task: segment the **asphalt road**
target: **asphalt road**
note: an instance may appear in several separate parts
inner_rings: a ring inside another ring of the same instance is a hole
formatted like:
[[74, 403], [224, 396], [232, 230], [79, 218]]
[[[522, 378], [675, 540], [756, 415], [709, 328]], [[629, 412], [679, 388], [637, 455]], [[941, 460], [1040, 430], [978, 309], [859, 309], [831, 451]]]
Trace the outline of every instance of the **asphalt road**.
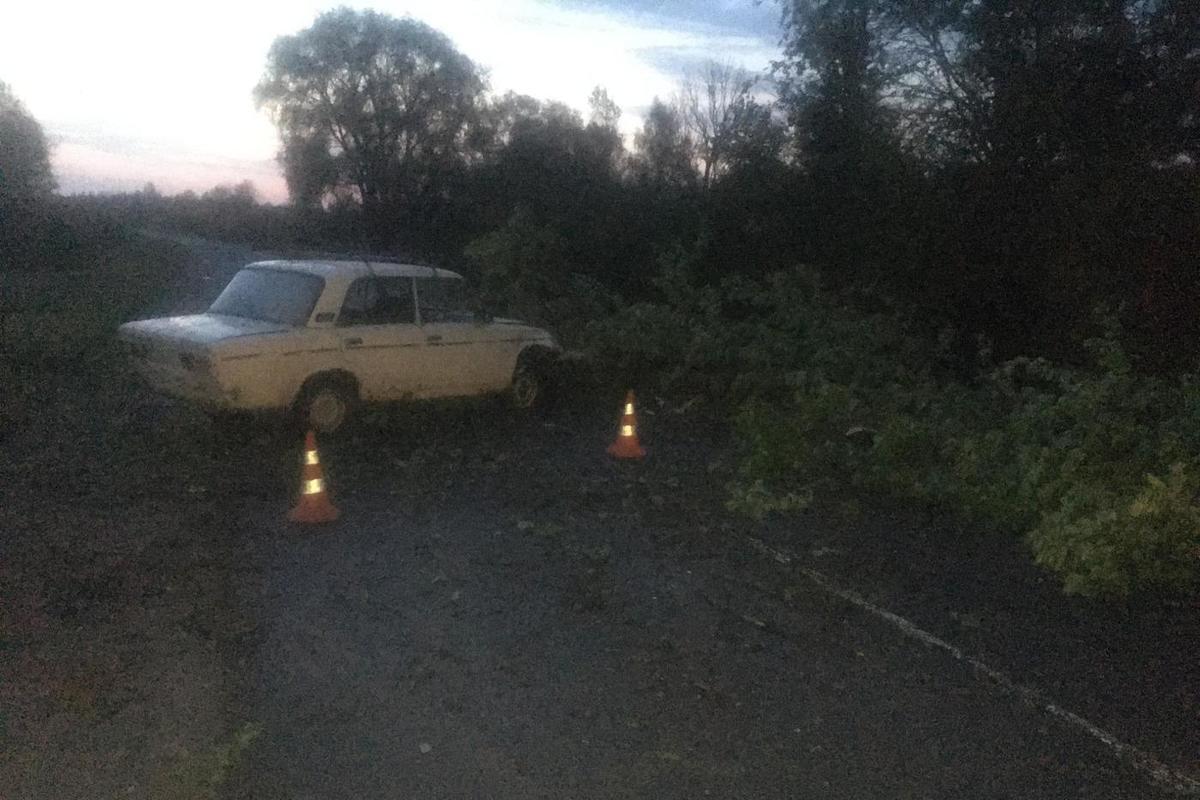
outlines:
[[486, 404], [473, 408], [416, 413], [366, 428], [357, 439], [326, 446], [324, 458], [343, 518], [331, 526], [307, 530], [283, 523], [279, 508], [248, 500], [228, 512], [247, 548], [239, 593], [254, 630], [243, 646], [245, 716], [264, 726], [229, 789], [238, 798], [602, 797], [844, 798], [1149, 798], [1159, 793], [1108, 749], [894, 627], [783, 571], [746, 545], [755, 525], [724, 512], [722, 485], [729, 476], [723, 454], [688, 420], [644, 416], [652, 456], [642, 464], [612, 463], [603, 452], [612, 426], [579, 412], [527, 420]]

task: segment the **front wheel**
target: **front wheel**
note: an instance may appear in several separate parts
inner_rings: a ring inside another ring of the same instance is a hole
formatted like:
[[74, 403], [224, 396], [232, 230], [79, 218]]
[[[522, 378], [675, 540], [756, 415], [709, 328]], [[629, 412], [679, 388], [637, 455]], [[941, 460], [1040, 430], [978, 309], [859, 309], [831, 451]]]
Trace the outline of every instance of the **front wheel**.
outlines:
[[354, 393], [348, 388], [339, 384], [326, 382], [317, 384], [306, 390], [301, 398], [297, 408], [299, 420], [306, 428], [322, 434], [333, 434], [346, 427], [352, 415], [357, 399]]

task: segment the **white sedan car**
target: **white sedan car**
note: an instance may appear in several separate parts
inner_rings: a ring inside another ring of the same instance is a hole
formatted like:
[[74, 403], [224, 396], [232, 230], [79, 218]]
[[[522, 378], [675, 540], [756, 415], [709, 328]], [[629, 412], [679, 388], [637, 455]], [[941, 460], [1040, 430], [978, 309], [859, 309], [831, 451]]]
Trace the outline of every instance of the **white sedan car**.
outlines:
[[359, 403], [477, 395], [508, 391], [517, 407], [532, 407], [544, 393], [548, 367], [562, 351], [548, 332], [511, 319], [481, 319], [467, 308], [464, 282], [457, 273], [423, 266], [363, 261], [288, 260], [252, 263], [238, 272], [206, 313], [122, 324], [118, 332], [140, 373], [155, 390], [196, 403], [210, 413], [274, 410], [292, 411], [317, 431], [330, 433], [341, 427]]

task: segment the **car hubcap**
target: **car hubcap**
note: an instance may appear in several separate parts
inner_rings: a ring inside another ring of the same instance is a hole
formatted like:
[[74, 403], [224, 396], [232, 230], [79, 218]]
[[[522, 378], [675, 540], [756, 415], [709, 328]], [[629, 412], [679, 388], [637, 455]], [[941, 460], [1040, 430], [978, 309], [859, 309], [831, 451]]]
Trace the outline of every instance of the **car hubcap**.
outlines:
[[332, 392], [323, 391], [317, 394], [310, 403], [309, 412], [309, 419], [312, 426], [321, 432], [330, 432], [336, 430], [343, 423], [346, 413], [346, 406], [342, 399]]
[[537, 398], [539, 386], [536, 378], [528, 374], [521, 374], [516, 377], [512, 390], [515, 403], [519, 408], [527, 408], [531, 407]]

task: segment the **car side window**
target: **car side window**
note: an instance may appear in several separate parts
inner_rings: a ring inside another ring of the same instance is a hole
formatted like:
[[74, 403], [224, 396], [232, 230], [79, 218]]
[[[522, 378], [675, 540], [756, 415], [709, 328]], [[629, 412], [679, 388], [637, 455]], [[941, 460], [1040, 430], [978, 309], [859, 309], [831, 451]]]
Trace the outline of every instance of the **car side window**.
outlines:
[[420, 277], [416, 279], [418, 300], [422, 323], [437, 322], [472, 322], [475, 314], [470, 308], [465, 283], [461, 279], [433, 277]]
[[348, 290], [336, 323], [340, 326], [393, 324], [410, 324], [415, 322], [411, 278], [390, 278], [368, 277], [355, 280]]

